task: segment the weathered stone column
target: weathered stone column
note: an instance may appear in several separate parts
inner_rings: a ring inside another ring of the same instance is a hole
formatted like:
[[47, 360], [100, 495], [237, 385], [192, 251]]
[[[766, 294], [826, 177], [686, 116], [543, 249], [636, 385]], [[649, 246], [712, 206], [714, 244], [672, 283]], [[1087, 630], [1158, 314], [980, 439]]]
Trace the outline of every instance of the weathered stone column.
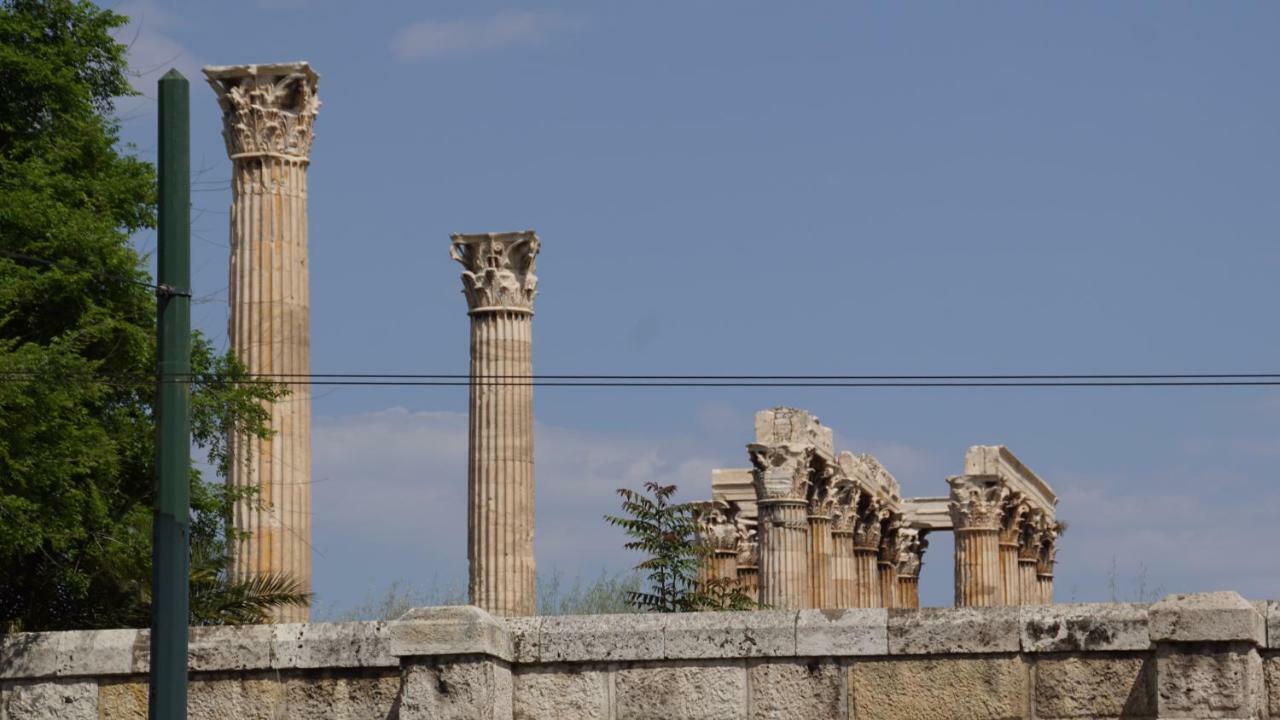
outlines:
[[925, 532], [914, 528], [900, 528], [898, 532], [897, 544], [898, 548], [898, 582], [897, 607], [912, 609], [919, 608], [918, 582], [924, 554], [928, 544]]
[[737, 507], [729, 503], [716, 501], [701, 504], [695, 508], [695, 516], [699, 529], [699, 538], [707, 554], [704, 559], [703, 581], [727, 581], [737, 584], [738, 537], [736, 519], [738, 512]]
[[1040, 548], [1040, 535], [1042, 531], [1043, 516], [1037, 511], [1024, 525], [1018, 548], [1018, 569], [1019, 589], [1023, 604], [1034, 605], [1042, 604], [1037, 576]]
[[809, 597], [810, 607], [819, 609], [835, 607], [832, 568], [833, 545], [832, 528], [832, 506], [830, 492], [834, 469], [824, 464], [812, 473], [813, 481], [810, 485], [807, 500], [809, 583]]
[[472, 604], [499, 616], [535, 614], [534, 489], [533, 391], [528, 379], [532, 377], [531, 324], [537, 281], [534, 271], [541, 242], [533, 231], [452, 235], [451, 256], [465, 267], [462, 278], [471, 320], [468, 477], [469, 518], [468, 526], [469, 591]]
[[[236, 504], [231, 524], [245, 536], [230, 549], [230, 574], [238, 580], [266, 574], [285, 574], [298, 582], [306, 593], [311, 591], [311, 391], [306, 377], [310, 372], [307, 176], [315, 120], [320, 104], [316, 94], [318, 77], [307, 63], [207, 67], [203, 70], [223, 112], [223, 134], [232, 165], [230, 223], [229, 342], [250, 374], [273, 376], [286, 385], [291, 394], [268, 407], [270, 438], [228, 437], [231, 465], [227, 484], [237, 489], [252, 489], [255, 493]], [[272, 612], [277, 622], [307, 621], [308, 608], [291, 604]]]
[[853, 529], [855, 520], [856, 493], [850, 502], [848, 498], [834, 505], [832, 520], [832, 585], [834, 593], [833, 608], [851, 608], [857, 606], [856, 589], [856, 576]]
[[951, 500], [949, 504], [955, 535], [955, 603], [956, 607], [977, 606], [992, 606], [999, 604], [1001, 583], [999, 549], [999, 536], [1001, 509], [1008, 491], [998, 479], [992, 476], [965, 475], [947, 479], [951, 489]]
[[1053, 604], [1053, 589], [1054, 567], [1056, 560], [1056, 544], [1060, 526], [1056, 524], [1045, 531], [1043, 536], [1040, 554], [1037, 565], [1037, 572], [1038, 600], [1039, 604], [1048, 605]]
[[771, 445], [752, 443], [748, 448], [754, 467], [753, 478], [757, 495], [760, 552], [759, 587], [760, 602], [772, 610], [798, 610], [810, 607], [809, 594], [808, 534], [806, 492], [810, 479], [813, 446], [794, 443]]
[[875, 500], [869, 500], [859, 513], [855, 523], [853, 532], [855, 563], [855, 573], [856, 607], [866, 608], [883, 607], [877, 566], [882, 528], [882, 523], [887, 514]]
[[737, 575], [739, 586], [742, 592], [759, 603], [759, 545], [753, 529], [750, 534], [740, 538], [737, 562]]
[[1031, 596], [1023, 600], [1018, 567], [1018, 550], [1024, 521], [1027, 513], [1030, 509], [1028, 504], [1015, 493], [1011, 493], [1002, 510], [999, 537], [1000, 587], [1000, 604], [1014, 606], [1025, 604], [1035, 604]]
[[899, 557], [898, 552], [898, 534], [900, 517], [891, 514], [884, 522], [878, 550], [877, 565], [878, 588], [880, 597], [880, 606], [887, 608], [899, 607], [897, 598]]

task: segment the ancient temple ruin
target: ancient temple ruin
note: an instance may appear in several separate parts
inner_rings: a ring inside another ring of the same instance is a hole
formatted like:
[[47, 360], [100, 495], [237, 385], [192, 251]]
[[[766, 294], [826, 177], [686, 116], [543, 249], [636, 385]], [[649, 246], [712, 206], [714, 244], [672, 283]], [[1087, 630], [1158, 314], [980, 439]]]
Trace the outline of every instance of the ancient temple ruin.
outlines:
[[963, 474], [946, 479], [951, 491], [947, 497], [903, 498], [898, 480], [873, 455], [834, 450], [833, 431], [805, 410], [780, 407], [756, 413], [754, 441], [746, 445], [753, 468], [713, 470], [711, 500], [697, 507], [699, 531], [709, 554], [703, 570], [706, 578], [731, 581], [772, 609], [875, 608], [919, 608], [918, 583], [930, 532], [950, 531], [955, 533], [955, 605], [960, 606], [1030, 605], [1051, 604], [1056, 544], [1063, 527], [1055, 518], [1056, 497], [1050, 487], [1003, 446], [973, 446], [966, 454]]

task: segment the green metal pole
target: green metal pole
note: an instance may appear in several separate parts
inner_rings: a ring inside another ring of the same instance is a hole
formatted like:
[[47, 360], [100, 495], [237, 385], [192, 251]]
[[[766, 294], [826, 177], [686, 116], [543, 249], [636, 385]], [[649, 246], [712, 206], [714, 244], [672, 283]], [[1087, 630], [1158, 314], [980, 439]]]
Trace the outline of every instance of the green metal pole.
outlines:
[[190, 351], [190, 231], [189, 82], [178, 70], [170, 70], [159, 82], [158, 227], [158, 306], [157, 485], [153, 540], [153, 573], [149, 711], [150, 720], [179, 720], [187, 718], [187, 665], [189, 594], [189, 528], [190, 436], [189, 399]]

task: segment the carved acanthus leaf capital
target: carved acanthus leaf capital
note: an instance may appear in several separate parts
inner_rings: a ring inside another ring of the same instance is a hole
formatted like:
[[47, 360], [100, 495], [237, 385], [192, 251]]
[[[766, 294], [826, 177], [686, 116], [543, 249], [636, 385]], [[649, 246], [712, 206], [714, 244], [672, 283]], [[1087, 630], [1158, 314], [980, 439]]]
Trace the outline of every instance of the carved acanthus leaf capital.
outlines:
[[521, 232], [471, 234], [452, 234], [451, 257], [463, 265], [462, 282], [470, 313], [505, 310], [532, 312], [534, 298], [537, 294], [536, 259], [540, 249], [540, 241], [535, 232], [530, 230]]
[[748, 452], [753, 464], [753, 482], [758, 501], [783, 500], [805, 501], [812, 471], [811, 460], [816, 449], [811, 445], [786, 443], [771, 445], [753, 443], [748, 445]]
[[890, 511], [877, 501], [872, 500], [866, 504], [865, 508], [857, 516], [853, 529], [855, 547], [863, 549], [879, 549], [885, 519], [891, 515]]
[[203, 72], [214, 90], [223, 113], [223, 134], [229, 156], [233, 159], [256, 156], [275, 156], [308, 161], [314, 134], [314, 122], [321, 104], [317, 96], [318, 76], [306, 62], [279, 64], [206, 67]]
[[694, 506], [694, 519], [697, 526], [700, 541], [710, 550], [736, 552], [739, 539], [738, 526], [736, 520], [739, 510], [737, 504], [721, 501], [699, 503]]
[[1004, 504], [1001, 515], [1000, 534], [1000, 543], [1013, 544], [1018, 543], [1028, 514], [1031, 510], [1030, 504], [1018, 492], [1011, 492]]
[[900, 576], [918, 577], [922, 565], [923, 555], [928, 545], [926, 537], [927, 531], [914, 528], [902, 528], [898, 531], [897, 540], [898, 572]]
[[958, 530], [980, 529], [987, 530], [999, 530], [1005, 501], [1010, 491], [996, 476], [974, 475], [964, 475], [950, 478], [948, 482], [951, 486], [951, 500], [948, 506], [954, 527]]

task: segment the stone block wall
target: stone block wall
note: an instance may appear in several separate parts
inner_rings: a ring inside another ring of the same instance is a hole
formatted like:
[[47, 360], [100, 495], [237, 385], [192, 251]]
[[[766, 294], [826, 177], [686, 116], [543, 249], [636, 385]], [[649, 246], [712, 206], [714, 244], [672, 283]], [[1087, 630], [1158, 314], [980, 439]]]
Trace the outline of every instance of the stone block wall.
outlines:
[[[856, 609], [498, 619], [472, 607], [420, 609], [394, 622], [311, 624], [192, 629], [190, 703], [191, 718], [346, 718], [515, 720], [757, 718], [885, 719], [1252, 718], [1280, 717], [1280, 602], [1247, 602], [1233, 592], [1170, 597], [1154, 605], [1114, 604], [908, 610]], [[7, 636], [0, 643], [0, 720], [146, 718], [148, 632], [114, 630]]]

